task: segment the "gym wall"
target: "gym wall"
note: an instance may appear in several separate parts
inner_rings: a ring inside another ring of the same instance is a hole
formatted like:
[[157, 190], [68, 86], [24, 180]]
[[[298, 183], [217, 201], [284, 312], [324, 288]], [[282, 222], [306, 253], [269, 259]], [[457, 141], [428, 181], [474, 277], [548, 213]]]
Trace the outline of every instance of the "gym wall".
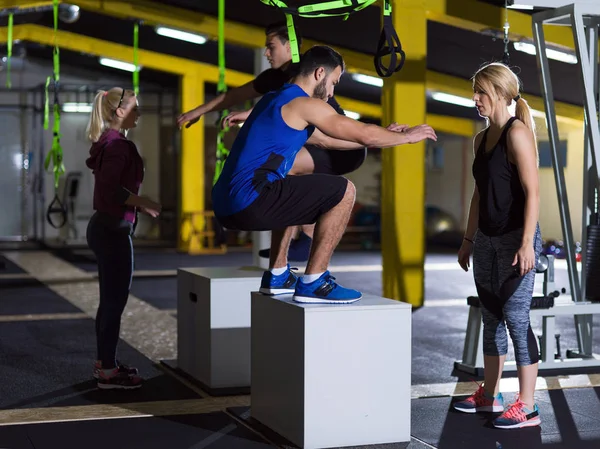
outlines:
[[[36, 225], [39, 239], [43, 234], [47, 243], [59, 238], [72, 240], [74, 236], [66, 227], [57, 230], [48, 224], [45, 218], [46, 211], [54, 196], [53, 174], [43, 173], [40, 180], [41, 124], [42, 116], [40, 112], [34, 114], [32, 109], [41, 107], [43, 103], [41, 87], [52, 72], [52, 66], [45, 61], [24, 60], [15, 58], [11, 73], [12, 89], [0, 91], [0, 130], [4, 137], [0, 149], [0, 204], [7, 213], [0, 216], [0, 238], [34, 238]], [[162, 87], [143, 84], [143, 73], [141, 79], [140, 107], [142, 115], [137, 128], [131, 131], [129, 136], [136, 144], [145, 163], [145, 178], [141, 193], [155, 199], [161, 199], [160, 131], [166, 128], [174, 131], [173, 102], [178, 100], [171, 95], [162, 95], [161, 100], [156, 92]], [[66, 172], [59, 185], [59, 194], [61, 198], [67, 173], [82, 172], [75, 213], [78, 241], [84, 242], [87, 222], [92, 213], [93, 176], [85, 164], [90, 145], [85, 133], [89, 113], [61, 112], [61, 145], [63, 149]], [[130, 75], [110, 77], [100, 76], [93, 72], [65, 66], [61, 75], [61, 84], [67, 91], [59, 93], [61, 102], [91, 103], [98, 88], [108, 88], [116, 86], [131, 87]], [[158, 238], [158, 230], [145, 215], [141, 219], [136, 233], [138, 237]], [[43, 150], [46, 155], [52, 144], [53, 115], [51, 109], [48, 130], [43, 130]], [[34, 190], [41, 180], [43, 184], [43, 195], [34, 196]], [[30, 161], [19, 168], [22, 153], [30, 155]], [[0, 72], [0, 85], [5, 85], [6, 73]], [[73, 86], [81, 86], [81, 93], [73, 92]], [[171, 181], [176, 179], [177, 172], [170, 174]], [[37, 97], [30, 93], [31, 89], [37, 89]], [[34, 220], [34, 210], [37, 206], [37, 219]], [[50, 103], [52, 109], [53, 96], [51, 92]]]

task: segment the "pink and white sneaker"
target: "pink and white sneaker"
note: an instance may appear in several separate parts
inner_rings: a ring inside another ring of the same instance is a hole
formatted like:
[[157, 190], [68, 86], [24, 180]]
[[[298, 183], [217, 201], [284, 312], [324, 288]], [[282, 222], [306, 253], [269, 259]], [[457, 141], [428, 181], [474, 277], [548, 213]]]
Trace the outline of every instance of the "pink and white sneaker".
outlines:
[[478, 384], [479, 386], [476, 392], [463, 401], [456, 402], [453, 405], [456, 410], [467, 413], [488, 412], [494, 412], [496, 413], [504, 411], [504, 402], [502, 394], [500, 392], [495, 398], [490, 398], [486, 395], [482, 384]]
[[493, 421], [493, 425], [497, 428], [506, 429], [511, 429], [541, 425], [541, 421], [537, 404], [534, 404], [533, 410], [528, 409], [520, 399], [518, 395], [516, 401], [501, 415]]

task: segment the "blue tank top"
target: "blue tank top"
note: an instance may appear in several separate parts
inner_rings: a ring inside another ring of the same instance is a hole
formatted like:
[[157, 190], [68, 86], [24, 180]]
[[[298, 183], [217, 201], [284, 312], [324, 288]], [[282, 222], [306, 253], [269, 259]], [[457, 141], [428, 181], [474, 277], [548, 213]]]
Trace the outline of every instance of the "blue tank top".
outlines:
[[308, 97], [307, 93], [295, 84], [285, 84], [280, 90], [268, 93], [258, 102], [236, 137], [220, 176], [212, 191], [213, 208], [216, 216], [229, 216], [244, 209], [254, 202], [263, 188], [274, 181], [283, 179], [292, 167], [296, 155], [315, 129], [312, 125], [302, 130], [293, 129], [286, 124], [281, 115], [281, 108], [294, 99], [300, 97]]

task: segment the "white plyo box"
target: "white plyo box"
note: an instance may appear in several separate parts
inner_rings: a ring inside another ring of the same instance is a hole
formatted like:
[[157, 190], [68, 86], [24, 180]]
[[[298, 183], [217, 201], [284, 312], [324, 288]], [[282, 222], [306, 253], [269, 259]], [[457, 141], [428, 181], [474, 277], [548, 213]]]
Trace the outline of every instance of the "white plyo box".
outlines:
[[272, 297], [252, 292], [252, 366], [251, 417], [298, 446], [307, 449], [409, 442], [411, 421], [411, 305], [371, 295], [364, 295], [360, 301], [346, 305], [313, 305], [294, 303], [291, 295]]
[[178, 337], [178, 350], [177, 367], [207, 387], [213, 389], [236, 388], [246, 388], [250, 386], [250, 309], [251, 293], [259, 288], [263, 271], [252, 268], [226, 267], [207, 268], [178, 268], [178, 303], [177, 307]]

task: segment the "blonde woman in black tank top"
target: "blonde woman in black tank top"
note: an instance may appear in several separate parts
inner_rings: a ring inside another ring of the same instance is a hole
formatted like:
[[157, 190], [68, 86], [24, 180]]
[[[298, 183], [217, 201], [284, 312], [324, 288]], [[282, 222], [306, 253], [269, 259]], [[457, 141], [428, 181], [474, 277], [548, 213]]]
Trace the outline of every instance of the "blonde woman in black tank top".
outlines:
[[[479, 114], [487, 120], [489, 126], [475, 137], [473, 172], [476, 184], [471, 203], [466, 233], [458, 255], [458, 263], [467, 272], [472, 252], [474, 278], [480, 300], [484, 326], [483, 350], [484, 354], [484, 382], [473, 395], [453, 405], [456, 409], [465, 412], [503, 412], [492, 423], [497, 428], [516, 428], [540, 425], [539, 410], [533, 398], [538, 369], [539, 352], [536, 339], [531, 329], [529, 316], [534, 284], [535, 269], [541, 248], [541, 237], [538, 224], [539, 206], [539, 190], [537, 152], [534, 124], [528, 104], [519, 94], [519, 79], [506, 65], [494, 63], [482, 67], [473, 78], [474, 98]], [[505, 408], [499, 384], [508, 348], [507, 327], [514, 347], [519, 381], [519, 393], [514, 403]], [[516, 102], [515, 117], [510, 114], [509, 107]]]

